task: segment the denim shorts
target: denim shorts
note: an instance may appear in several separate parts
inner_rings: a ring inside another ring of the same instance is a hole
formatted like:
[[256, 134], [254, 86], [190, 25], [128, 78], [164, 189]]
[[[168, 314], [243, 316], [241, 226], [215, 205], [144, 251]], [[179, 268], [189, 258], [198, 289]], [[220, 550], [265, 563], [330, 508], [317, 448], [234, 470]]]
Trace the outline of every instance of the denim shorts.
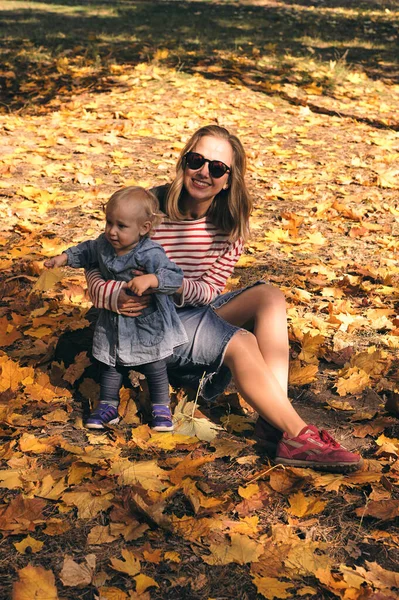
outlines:
[[175, 386], [188, 386], [196, 390], [201, 385], [199, 392], [202, 398], [208, 401], [213, 400], [223, 393], [231, 379], [231, 371], [223, 365], [224, 355], [229, 341], [242, 328], [232, 325], [220, 317], [215, 310], [219, 308], [244, 291], [265, 282], [259, 281], [247, 287], [220, 295], [209, 305], [198, 307], [184, 307], [177, 311], [189, 339], [189, 342], [173, 349], [173, 356], [166, 358], [170, 383]]

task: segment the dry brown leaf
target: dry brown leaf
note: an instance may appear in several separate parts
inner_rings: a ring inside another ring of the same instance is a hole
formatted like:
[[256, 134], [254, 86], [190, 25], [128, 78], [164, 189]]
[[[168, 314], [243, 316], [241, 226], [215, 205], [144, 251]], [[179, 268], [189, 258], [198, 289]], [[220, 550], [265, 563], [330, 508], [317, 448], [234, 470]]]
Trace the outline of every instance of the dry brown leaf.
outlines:
[[79, 564], [73, 560], [71, 556], [65, 556], [62, 568], [59, 576], [64, 586], [73, 587], [84, 587], [91, 584], [96, 566], [96, 557], [94, 554], [90, 554], [85, 557], [86, 564], [82, 563]]
[[81, 352], [76, 356], [74, 361], [66, 370], [63, 376], [63, 379], [73, 385], [83, 374], [86, 368], [91, 365], [91, 361], [88, 357], [86, 352]]
[[105, 543], [109, 543], [115, 541], [120, 535], [114, 535], [110, 533], [110, 525], [103, 526], [97, 525], [92, 528], [88, 535], [87, 540], [88, 545], [100, 545]]
[[356, 515], [362, 518], [365, 517], [373, 517], [385, 521], [393, 520], [399, 516], [399, 500], [391, 499], [393, 500], [388, 500], [372, 501], [368, 503], [363, 507], [360, 507], [355, 510]]

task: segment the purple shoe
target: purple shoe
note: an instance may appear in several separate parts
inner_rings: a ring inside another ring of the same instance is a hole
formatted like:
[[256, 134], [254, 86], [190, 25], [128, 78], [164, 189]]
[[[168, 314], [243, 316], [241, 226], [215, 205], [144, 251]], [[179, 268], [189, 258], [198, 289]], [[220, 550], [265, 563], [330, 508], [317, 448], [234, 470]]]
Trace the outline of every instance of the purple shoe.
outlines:
[[173, 431], [174, 427], [169, 405], [155, 404], [152, 407], [152, 424], [151, 428], [156, 431], [165, 432], [169, 431]]
[[120, 419], [118, 414], [118, 410], [115, 406], [103, 403], [100, 403], [98, 407], [94, 410], [92, 412], [85, 423], [85, 427], [91, 429], [104, 429], [104, 426], [109, 425], [113, 425], [118, 423]]

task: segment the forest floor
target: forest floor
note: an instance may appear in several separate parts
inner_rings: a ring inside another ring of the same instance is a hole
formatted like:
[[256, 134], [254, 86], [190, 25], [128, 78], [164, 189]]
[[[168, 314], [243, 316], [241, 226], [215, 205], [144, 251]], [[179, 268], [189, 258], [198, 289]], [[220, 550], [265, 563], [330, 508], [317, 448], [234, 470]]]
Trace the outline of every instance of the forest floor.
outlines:
[[[399, 594], [399, 493], [399, 316], [399, 129], [398, 2], [275, 0], [164, 2], [21, 2], [1, 1], [0, 206], [0, 409], [1, 415], [0, 598], [51, 600], [123, 600], [304, 598], [358, 600], [393, 600]], [[135, 376], [122, 392], [121, 424], [99, 433], [84, 429], [83, 418], [98, 396], [97, 370], [90, 360], [86, 313], [90, 306], [83, 274], [69, 269], [43, 276], [43, 259], [103, 231], [103, 204], [117, 188], [135, 183], [147, 187], [170, 182], [181, 147], [198, 126], [216, 122], [240, 136], [248, 155], [248, 185], [255, 202], [251, 238], [227, 288], [232, 289], [263, 279], [277, 285], [287, 297], [291, 359], [289, 396], [300, 414], [364, 456], [362, 471], [344, 475], [273, 466], [252, 442], [255, 414], [232, 388], [212, 405], [194, 404], [195, 390], [174, 390], [176, 433], [152, 433], [142, 413], [147, 397], [144, 383]]]

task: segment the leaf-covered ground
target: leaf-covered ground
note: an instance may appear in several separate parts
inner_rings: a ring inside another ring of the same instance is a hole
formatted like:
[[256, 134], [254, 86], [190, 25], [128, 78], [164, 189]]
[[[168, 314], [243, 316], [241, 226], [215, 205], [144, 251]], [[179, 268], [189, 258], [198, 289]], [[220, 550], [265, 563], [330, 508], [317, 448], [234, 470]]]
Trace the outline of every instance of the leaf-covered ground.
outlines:
[[[304, 598], [358, 600], [393, 600], [399, 592], [398, 562], [399, 400], [399, 267], [399, 129], [398, 2], [250, 0], [241, 2], [1, 2], [1, 53], [0, 316], [1, 503], [0, 508], [1, 552], [0, 594], [1, 598], [52, 600], [208, 599]], [[180, 148], [197, 127], [215, 121], [240, 135], [249, 156], [248, 182], [256, 204], [252, 220], [252, 238], [228, 286], [235, 287], [264, 278], [283, 289], [287, 297], [291, 346], [290, 396], [301, 415], [330, 431], [349, 447], [359, 449], [366, 460], [362, 471], [349, 475], [320, 474], [310, 470], [272, 467], [250, 440], [255, 416], [232, 389], [216, 405], [194, 408], [194, 391], [175, 390], [177, 433], [153, 434], [145, 423], [146, 385], [133, 376], [122, 392], [121, 425], [103, 433], [85, 431], [81, 421], [98, 395], [97, 370], [89, 359], [86, 313], [90, 305], [81, 273], [66, 269], [57, 280], [43, 281], [42, 261], [72, 244], [99, 234], [103, 226], [102, 204], [116, 188], [133, 183], [149, 186], [170, 181]]]

